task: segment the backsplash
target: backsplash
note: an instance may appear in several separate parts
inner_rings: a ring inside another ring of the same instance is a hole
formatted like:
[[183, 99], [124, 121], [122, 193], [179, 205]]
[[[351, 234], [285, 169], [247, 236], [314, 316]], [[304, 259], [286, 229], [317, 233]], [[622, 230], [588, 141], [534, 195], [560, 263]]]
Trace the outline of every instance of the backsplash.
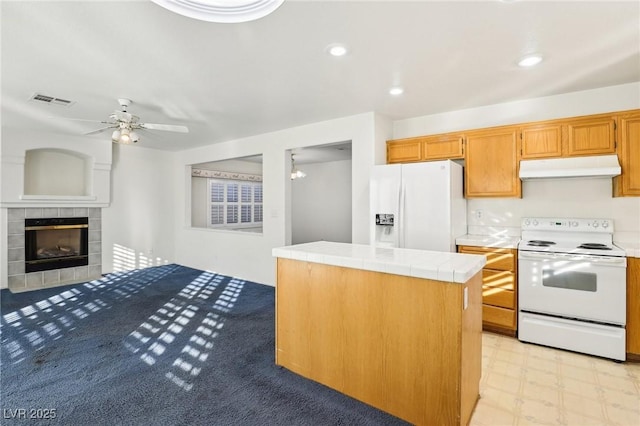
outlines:
[[488, 235], [498, 232], [504, 232], [510, 235], [519, 235], [521, 217], [566, 217], [589, 218], [608, 218], [614, 220], [614, 239], [628, 241], [640, 241], [640, 197], [612, 197], [612, 179], [577, 178], [573, 179], [539, 180], [523, 182], [523, 198], [467, 199], [468, 226], [470, 234]]

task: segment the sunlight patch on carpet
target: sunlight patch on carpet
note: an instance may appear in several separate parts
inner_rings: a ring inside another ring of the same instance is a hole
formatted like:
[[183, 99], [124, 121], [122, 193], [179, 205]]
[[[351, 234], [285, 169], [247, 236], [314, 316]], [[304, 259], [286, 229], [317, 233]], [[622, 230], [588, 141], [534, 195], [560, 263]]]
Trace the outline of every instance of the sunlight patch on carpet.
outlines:
[[[162, 306], [127, 336], [124, 342], [125, 347], [134, 354], [140, 353], [139, 358], [147, 365], [154, 366], [166, 355], [169, 345], [184, 344], [179, 356], [172, 361], [164, 360], [163, 365], [170, 363], [169, 369], [164, 376], [185, 391], [191, 390], [194, 384], [193, 379], [199, 375], [213, 347], [213, 341], [224, 326], [225, 314], [230, 312], [242, 291], [245, 281], [231, 278], [220, 290], [227, 277], [210, 272], [203, 272], [176, 295]], [[185, 336], [178, 341], [178, 336], [184, 332], [190, 335], [185, 343]], [[219, 292], [213, 304], [209, 305], [210, 297]], [[209, 310], [201, 312], [201, 308]]]
[[[174, 271], [178, 265], [166, 265], [168, 266], [109, 274], [101, 279], [88, 282], [69, 289], [65, 288], [58, 293], [47, 298], [33, 303], [18, 310], [0, 316], [0, 341], [2, 362], [9, 360], [14, 364], [22, 362], [26, 348], [31, 348], [37, 351], [45, 348], [48, 342], [59, 339], [76, 328], [79, 323], [95, 313], [108, 308], [122, 299], [127, 298]], [[6, 327], [12, 327], [17, 337], [9, 338], [1, 331]]]

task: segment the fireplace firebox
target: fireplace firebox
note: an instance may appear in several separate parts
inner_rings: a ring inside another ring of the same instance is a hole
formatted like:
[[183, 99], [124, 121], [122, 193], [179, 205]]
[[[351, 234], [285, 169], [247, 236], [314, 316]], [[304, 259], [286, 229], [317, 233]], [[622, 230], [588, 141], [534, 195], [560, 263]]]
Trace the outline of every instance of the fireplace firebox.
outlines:
[[78, 217], [76, 218], [51, 218], [25, 219], [25, 269], [26, 273], [88, 265], [88, 217]]

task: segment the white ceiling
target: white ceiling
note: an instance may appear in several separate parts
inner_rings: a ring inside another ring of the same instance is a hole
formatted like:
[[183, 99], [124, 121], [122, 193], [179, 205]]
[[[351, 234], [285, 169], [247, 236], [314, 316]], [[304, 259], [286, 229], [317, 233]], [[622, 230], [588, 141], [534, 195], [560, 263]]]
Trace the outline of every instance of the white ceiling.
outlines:
[[[216, 24], [182, 17], [148, 1], [0, 1], [1, 25], [2, 128], [22, 128], [71, 135], [82, 134], [103, 126], [97, 123], [51, 119], [58, 116], [104, 121], [118, 107], [117, 98], [126, 97], [134, 101], [129, 111], [140, 116], [142, 122], [186, 125], [191, 131], [187, 134], [153, 131], [141, 132], [140, 146], [170, 150], [185, 149], [374, 110], [395, 120], [509, 101], [640, 81], [640, 1], [557, 2], [504, 1], [311, 1], [287, 0], [274, 14], [257, 21], [240, 24]], [[521, 69], [515, 64], [524, 53], [541, 52], [546, 59], [534, 69]], [[42, 104], [28, 100], [36, 92], [76, 102], [70, 107]], [[343, 41], [352, 51], [339, 59], [325, 54], [326, 45]], [[388, 95], [388, 88], [400, 83], [406, 90], [399, 98]], [[108, 132], [86, 137], [93, 140], [109, 138]]]

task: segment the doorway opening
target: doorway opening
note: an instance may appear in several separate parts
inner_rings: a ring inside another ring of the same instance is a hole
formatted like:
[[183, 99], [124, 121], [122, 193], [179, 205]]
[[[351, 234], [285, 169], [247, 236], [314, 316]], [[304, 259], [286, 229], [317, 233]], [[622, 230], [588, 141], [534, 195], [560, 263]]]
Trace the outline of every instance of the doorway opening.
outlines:
[[326, 241], [352, 243], [352, 158], [351, 141], [332, 144], [292, 149], [292, 172], [296, 172], [296, 178], [291, 179], [291, 244], [297, 244], [316, 241]]

